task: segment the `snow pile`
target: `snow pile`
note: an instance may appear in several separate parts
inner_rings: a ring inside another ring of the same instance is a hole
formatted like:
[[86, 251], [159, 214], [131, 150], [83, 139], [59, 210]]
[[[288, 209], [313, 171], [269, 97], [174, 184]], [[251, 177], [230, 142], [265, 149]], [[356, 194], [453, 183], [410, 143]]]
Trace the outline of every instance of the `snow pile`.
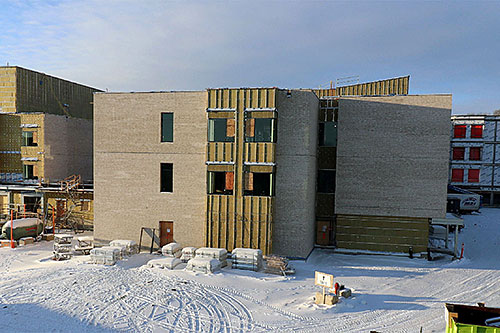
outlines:
[[187, 262], [191, 259], [195, 257], [195, 255], [197, 248], [195, 247], [186, 247], [182, 249], [182, 253], [181, 258], [180, 258], [182, 262]]
[[232, 268], [247, 270], [259, 271], [261, 269], [263, 260], [262, 253], [263, 252], [259, 249], [237, 248], [232, 251]]
[[227, 266], [227, 250], [223, 248], [211, 248], [203, 247], [205, 248], [200, 248], [196, 250], [195, 260], [197, 258], [202, 258], [215, 259], [219, 261], [222, 268], [223, 267]]
[[[24, 218], [22, 219], [17, 219], [13, 220], [14, 227], [14, 231], [16, 228], [29, 227], [35, 225], [41, 224], [43, 222], [37, 218]], [[12, 220], [8, 220], [3, 226], [3, 229], [10, 228]]]
[[137, 244], [135, 241], [131, 240], [114, 240], [110, 242], [109, 246], [116, 247], [124, 248], [126, 250], [124, 251], [126, 255], [131, 255], [139, 253], [139, 249]]
[[160, 259], [153, 259], [149, 261], [147, 265], [152, 268], [155, 267], [171, 269], [171, 270], [175, 268], [177, 266], [182, 263], [180, 259], [174, 258], [162, 258]]
[[182, 247], [177, 243], [173, 242], [168, 244], [167, 244], [162, 247], [162, 252], [163, 256], [170, 257], [178, 258], [181, 257], [181, 253]]
[[198, 257], [197, 253], [196, 257], [188, 261], [186, 268], [186, 270], [196, 272], [201, 272], [206, 274], [208, 273], [212, 273], [216, 271], [221, 269], [221, 263], [219, 260], [211, 258], [205, 257]]

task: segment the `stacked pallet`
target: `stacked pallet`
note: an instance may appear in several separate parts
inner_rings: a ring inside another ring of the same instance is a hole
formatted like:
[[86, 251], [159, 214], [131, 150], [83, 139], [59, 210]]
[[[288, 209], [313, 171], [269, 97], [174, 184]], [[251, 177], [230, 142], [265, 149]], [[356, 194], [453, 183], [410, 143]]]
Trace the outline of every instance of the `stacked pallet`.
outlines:
[[168, 244], [167, 244], [162, 247], [162, 252], [163, 256], [169, 257], [172, 258], [180, 258], [181, 256], [182, 247], [177, 243], [173, 242]]
[[272, 255], [268, 256], [263, 256], [266, 261], [266, 267], [264, 271], [265, 273], [281, 275], [294, 274], [295, 272], [294, 268], [290, 266], [289, 267], [288, 259], [285, 257], [275, 255]]
[[195, 255], [197, 248], [195, 247], [186, 247], [182, 249], [182, 253], [180, 259], [183, 262], [187, 262], [191, 259], [195, 257]]
[[152, 268], [156, 267], [161, 268], [173, 269], [180, 264], [181, 264], [181, 260], [180, 260], [176, 258], [168, 257], [170, 258], [153, 259], [148, 262], [148, 266]]
[[247, 270], [259, 271], [262, 267], [263, 258], [262, 255], [262, 251], [258, 249], [237, 248], [232, 251], [232, 268], [238, 269]]
[[117, 261], [121, 259], [124, 248], [116, 247], [104, 246], [106, 247], [96, 248], [90, 250], [90, 255], [91, 263], [98, 264], [110, 265], [114, 265]]
[[110, 242], [109, 246], [116, 247], [123, 247], [126, 255], [131, 255], [139, 253], [139, 249], [137, 244], [135, 241], [129, 240], [114, 240]]
[[197, 258], [202, 258], [215, 259], [219, 261], [220, 263], [220, 267], [224, 267], [227, 266], [227, 250], [223, 248], [210, 248], [204, 247], [206, 248], [200, 248], [196, 250], [195, 260]]
[[55, 261], [56, 260], [67, 259], [71, 259], [72, 255], [72, 242], [73, 236], [68, 234], [56, 234], [54, 237], [53, 252]]
[[195, 258], [189, 260], [186, 267], [186, 270], [196, 272], [206, 273], [205, 274], [216, 272], [214, 271], [220, 270], [221, 266], [221, 262], [219, 260], [208, 257], [198, 257], [197, 253]]

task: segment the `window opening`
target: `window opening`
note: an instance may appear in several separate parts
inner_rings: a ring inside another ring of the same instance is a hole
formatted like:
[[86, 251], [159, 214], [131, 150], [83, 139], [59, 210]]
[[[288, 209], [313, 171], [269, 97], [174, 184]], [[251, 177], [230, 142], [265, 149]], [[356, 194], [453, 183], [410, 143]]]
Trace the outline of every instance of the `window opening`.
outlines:
[[319, 123], [319, 145], [322, 146], [326, 146], [335, 147], [337, 143], [337, 122], [327, 122], [323, 123]]
[[233, 194], [234, 184], [234, 172], [208, 172], [208, 194], [231, 195]]
[[214, 119], [209, 119], [208, 128], [208, 138], [209, 142], [234, 142], [235, 132], [235, 119], [228, 119], [216, 118]]
[[161, 163], [161, 171], [160, 182], [161, 180], [160, 192], [173, 192], [173, 164], [171, 163]]
[[470, 149], [469, 156], [469, 160], [473, 160], [477, 161], [481, 160], [481, 147], [471, 147]]
[[245, 142], [276, 142], [276, 120], [272, 118], [250, 118], [246, 120], [245, 126]]
[[35, 174], [35, 166], [33, 165], [23, 165], [23, 178], [26, 179], [36, 179]]
[[471, 128], [471, 138], [482, 138], [483, 136], [483, 125], [472, 125]]
[[244, 195], [251, 196], [274, 196], [274, 182], [272, 173], [263, 173], [249, 172], [245, 174], [245, 186]]
[[452, 169], [452, 182], [463, 182], [464, 174], [464, 169]]
[[455, 125], [454, 128], [454, 138], [465, 138], [466, 136], [466, 125]]
[[37, 140], [36, 132], [28, 131], [23, 131], [22, 134], [22, 140], [23, 146], [37, 146]]
[[465, 154], [465, 147], [453, 147], [452, 154], [452, 156], [453, 160], [464, 160]]
[[335, 170], [318, 170], [317, 183], [317, 192], [320, 193], [335, 193]]
[[173, 142], [173, 113], [161, 113], [161, 142]]
[[469, 169], [468, 172], [468, 182], [471, 183], [477, 183], [479, 182], [480, 170], [478, 169]]

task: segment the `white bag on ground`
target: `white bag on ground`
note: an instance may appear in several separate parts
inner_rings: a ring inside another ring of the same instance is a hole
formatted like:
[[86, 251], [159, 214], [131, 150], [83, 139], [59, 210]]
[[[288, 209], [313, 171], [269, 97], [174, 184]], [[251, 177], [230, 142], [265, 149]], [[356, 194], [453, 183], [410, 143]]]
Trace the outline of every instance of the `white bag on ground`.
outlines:
[[153, 268], [154, 267], [173, 269], [180, 264], [181, 264], [181, 260], [180, 260], [176, 258], [162, 258], [158, 259], [153, 259], [148, 262], [148, 266]]
[[232, 251], [232, 268], [257, 271], [261, 269], [263, 261], [262, 251], [259, 249], [237, 248]]
[[109, 245], [115, 247], [124, 247], [126, 255], [131, 255], [139, 253], [139, 249], [137, 244], [135, 241], [131, 240], [112, 240]]
[[196, 247], [187, 247], [183, 248], [181, 253], [182, 253], [180, 258], [182, 262], [187, 262], [191, 259], [195, 257], [195, 253], [197, 249]]
[[221, 264], [218, 260], [210, 258], [204, 258], [196, 257], [188, 261], [186, 268], [186, 270], [193, 271], [193, 272], [212, 273], [220, 269], [221, 268]]
[[225, 267], [227, 264], [227, 250], [223, 248], [211, 248], [203, 247], [205, 248], [200, 248], [196, 250], [196, 253], [195, 258], [211, 258], [215, 259], [219, 261], [221, 265], [221, 267]]
[[173, 242], [168, 244], [167, 244], [162, 247], [162, 252], [163, 256], [170, 257], [180, 258], [181, 257], [181, 253], [182, 247], [177, 243]]

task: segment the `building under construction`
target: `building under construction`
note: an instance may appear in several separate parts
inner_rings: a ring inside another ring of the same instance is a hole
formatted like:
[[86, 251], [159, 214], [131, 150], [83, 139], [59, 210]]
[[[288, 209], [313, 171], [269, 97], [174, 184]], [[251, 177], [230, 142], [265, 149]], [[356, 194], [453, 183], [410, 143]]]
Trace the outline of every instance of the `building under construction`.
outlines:
[[[6, 219], [13, 208], [16, 212], [46, 210], [50, 206], [49, 200], [60, 200], [53, 203], [54, 207], [53, 211], [59, 211], [61, 217], [68, 213], [74, 190], [71, 194], [59, 182], [71, 175], [78, 175], [78, 184], [88, 183], [92, 181], [93, 173], [92, 153], [93, 145], [92, 141], [93, 93], [99, 90], [42, 73], [15, 66], [0, 66], [0, 217]], [[85, 203], [92, 198], [92, 189], [81, 187], [80, 192], [84, 192], [81, 197], [82, 202], [78, 207], [83, 207], [82, 215], [86, 216], [86, 220], [93, 218], [91, 211], [92, 204]]]
[[156, 231], [159, 246], [175, 239], [180, 245], [223, 247], [231, 250], [237, 247], [261, 248], [264, 252], [301, 257], [307, 256], [315, 245], [354, 250], [424, 253], [428, 246], [428, 231], [431, 218], [445, 218], [450, 138], [451, 95], [408, 95], [409, 76], [331, 89], [292, 90], [273, 88], [241, 88], [186, 92], [98, 93], [94, 95], [94, 124], [95, 238], [104, 242], [114, 239], [132, 239], [140, 242], [141, 227]]

